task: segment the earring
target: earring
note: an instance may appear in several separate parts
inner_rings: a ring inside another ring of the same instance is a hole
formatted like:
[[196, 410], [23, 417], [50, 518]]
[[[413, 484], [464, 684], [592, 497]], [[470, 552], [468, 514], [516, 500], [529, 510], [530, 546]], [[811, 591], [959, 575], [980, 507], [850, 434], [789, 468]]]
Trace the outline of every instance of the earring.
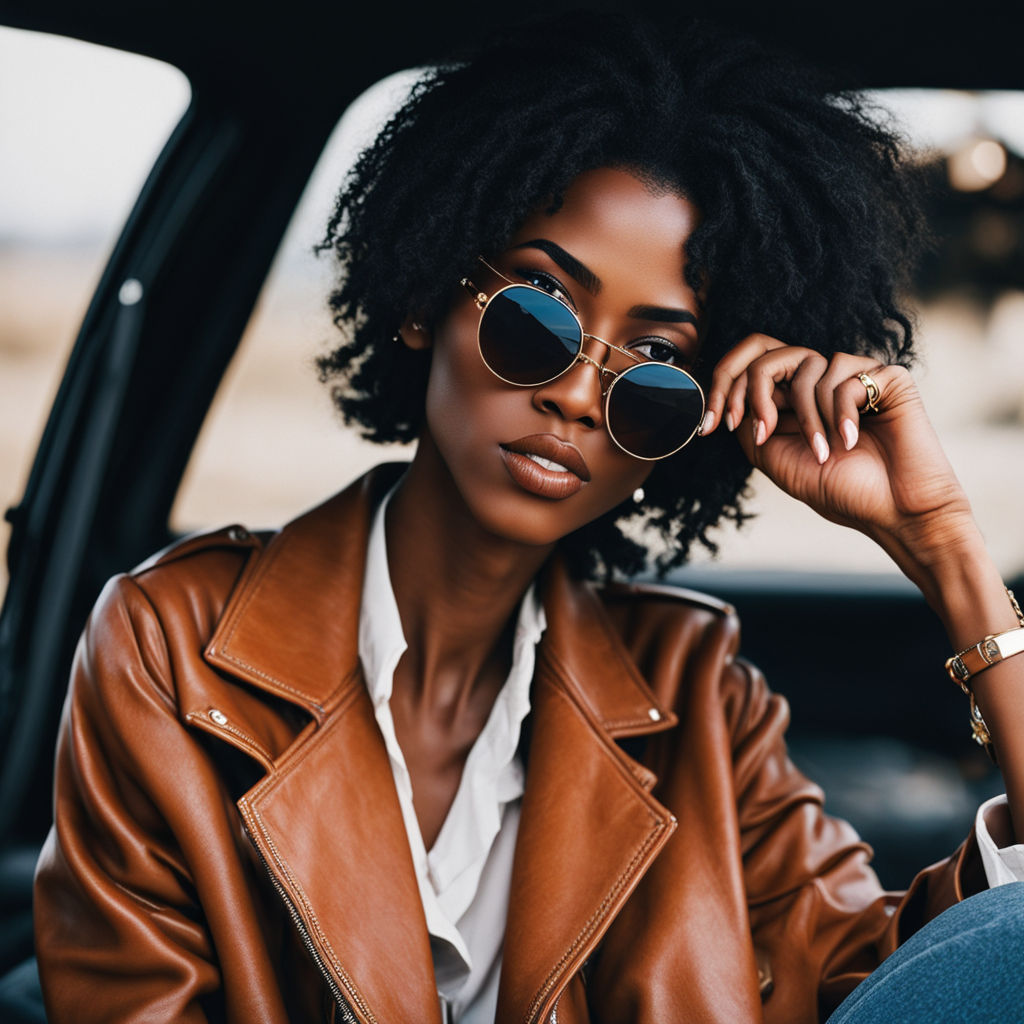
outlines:
[[420, 323], [416, 321], [411, 322], [411, 327], [414, 331], [421, 332], [424, 330], [424, 326]]
[[645, 492], [643, 487], [637, 487], [632, 494], [632, 499], [635, 504], [641, 505], [645, 498]]

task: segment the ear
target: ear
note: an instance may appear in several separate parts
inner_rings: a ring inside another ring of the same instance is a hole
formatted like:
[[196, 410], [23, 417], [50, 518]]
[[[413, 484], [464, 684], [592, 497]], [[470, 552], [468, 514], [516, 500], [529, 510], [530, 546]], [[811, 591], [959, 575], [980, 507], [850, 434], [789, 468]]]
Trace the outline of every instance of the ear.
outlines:
[[428, 350], [432, 345], [432, 333], [420, 317], [410, 314], [404, 321], [399, 330], [399, 338], [406, 347], [414, 351]]

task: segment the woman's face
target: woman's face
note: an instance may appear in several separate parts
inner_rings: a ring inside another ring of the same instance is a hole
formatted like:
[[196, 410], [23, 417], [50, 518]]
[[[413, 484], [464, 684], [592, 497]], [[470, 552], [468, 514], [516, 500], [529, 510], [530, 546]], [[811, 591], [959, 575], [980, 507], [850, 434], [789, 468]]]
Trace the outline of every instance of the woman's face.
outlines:
[[[601, 375], [595, 367], [579, 362], [557, 379], [535, 387], [515, 387], [495, 377], [482, 361], [476, 340], [481, 313], [468, 291], [460, 288], [448, 316], [435, 328], [426, 409], [426, 430], [463, 500], [481, 525], [496, 535], [527, 544], [550, 544], [623, 502], [647, 478], [653, 464], [622, 452], [605, 429]], [[489, 260], [505, 277], [550, 291], [576, 311], [586, 332], [611, 343], [686, 367], [693, 366], [698, 346], [698, 301], [684, 278], [684, 244], [698, 221], [695, 206], [677, 194], [655, 191], [626, 170], [604, 168], [582, 174], [567, 191], [561, 208], [552, 214], [540, 210], [527, 219], [504, 252]], [[491, 295], [505, 283], [480, 263], [471, 276], [474, 286]], [[609, 349], [588, 338], [583, 352], [601, 364], [609, 360]]]

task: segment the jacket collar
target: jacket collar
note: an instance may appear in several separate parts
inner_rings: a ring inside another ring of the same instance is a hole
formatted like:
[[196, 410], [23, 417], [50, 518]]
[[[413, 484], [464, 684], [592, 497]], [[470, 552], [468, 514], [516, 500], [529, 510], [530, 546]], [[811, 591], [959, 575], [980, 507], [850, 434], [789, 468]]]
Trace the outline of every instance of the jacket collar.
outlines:
[[270, 540], [260, 557], [252, 561], [232, 596], [205, 652], [208, 662], [284, 700], [298, 704], [322, 721], [325, 712], [361, 681], [358, 677], [358, 623], [368, 535], [373, 509], [402, 471], [400, 464], [381, 467], [283, 528]]
[[[437, 1019], [438, 1012], [427, 931], [388, 759], [359, 668], [358, 622], [367, 537], [374, 507], [402, 469], [391, 465], [374, 472], [283, 529], [252, 562], [236, 588], [206, 652], [209, 663], [275, 696], [304, 707], [316, 720], [276, 762], [271, 772], [238, 802], [248, 831], [337, 992], [365, 1019]], [[622, 644], [594, 591], [571, 580], [557, 559], [547, 570], [543, 593], [548, 626], [538, 652], [527, 777], [515, 857], [497, 1020], [543, 1020], [563, 985], [586, 959], [675, 828], [675, 818], [650, 795], [655, 776], [621, 751], [614, 738], [661, 731], [675, 725], [675, 716], [658, 702]]]
[[[353, 687], [359, 685], [358, 623], [368, 536], [374, 509], [405, 467], [391, 463], [373, 471], [277, 533], [247, 571], [228, 604], [205, 654], [209, 663], [287, 701], [299, 704], [319, 719]], [[593, 590], [572, 580], [557, 558], [547, 571], [543, 598], [548, 624], [541, 649], [556, 666], [576, 701], [585, 706], [597, 726], [614, 738], [664, 730], [675, 724], [675, 716], [658, 702], [617, 635]]]

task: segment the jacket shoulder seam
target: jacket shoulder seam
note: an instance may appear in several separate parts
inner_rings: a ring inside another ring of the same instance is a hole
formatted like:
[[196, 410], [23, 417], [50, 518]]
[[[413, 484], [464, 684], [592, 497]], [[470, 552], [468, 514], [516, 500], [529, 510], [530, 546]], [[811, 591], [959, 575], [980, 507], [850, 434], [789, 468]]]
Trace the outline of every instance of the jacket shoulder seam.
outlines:
[[713, 612], [724, 617], [735, 615], [735, 607], [726, 601], [703, 592], [671, 584], [637, 581], [632, 581], [627, 583], [612, 583], [599, 588], [599, 592], [604, 599], [613, 601], [620, 598], [636, 598], [665, 599]]
[[195, 533], [176, 540], [151, 556], [132, 569], [128, 574], [132, 578], [140, 577], [152, 570], [212, 549], [220, 548], [245, 552], [262, 549], [263, 545], [263, 538], [237, 523], [214, 530]]

